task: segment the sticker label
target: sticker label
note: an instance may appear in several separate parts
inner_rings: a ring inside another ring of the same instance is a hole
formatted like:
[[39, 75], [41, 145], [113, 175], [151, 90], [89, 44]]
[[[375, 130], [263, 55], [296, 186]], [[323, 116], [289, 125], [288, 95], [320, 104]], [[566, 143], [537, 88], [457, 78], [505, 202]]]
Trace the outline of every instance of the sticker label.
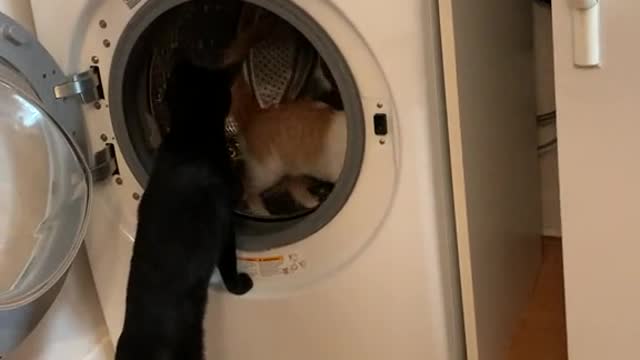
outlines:
[[238, 267], [239, 271], [248, 273], [252, 277], [262, 277], [285, 276], [294, 274], [305, 269], [307, 266], [306, 260], [298, 253], [291, 253], [286, 255], [264, 256], [266, 257], [238, 256]]

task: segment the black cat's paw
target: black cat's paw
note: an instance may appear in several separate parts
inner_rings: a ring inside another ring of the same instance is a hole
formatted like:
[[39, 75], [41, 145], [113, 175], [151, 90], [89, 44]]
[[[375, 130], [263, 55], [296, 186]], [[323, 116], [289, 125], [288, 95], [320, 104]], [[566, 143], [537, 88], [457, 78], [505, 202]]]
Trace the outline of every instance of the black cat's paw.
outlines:
[[253, 281], [249, 275], [245, 273], [239, 273], [234, 280], [232, 284], [227, 284], [227, 290], [231, 293], [235, 295], [243, 295], [250, 291], [253, 287]]

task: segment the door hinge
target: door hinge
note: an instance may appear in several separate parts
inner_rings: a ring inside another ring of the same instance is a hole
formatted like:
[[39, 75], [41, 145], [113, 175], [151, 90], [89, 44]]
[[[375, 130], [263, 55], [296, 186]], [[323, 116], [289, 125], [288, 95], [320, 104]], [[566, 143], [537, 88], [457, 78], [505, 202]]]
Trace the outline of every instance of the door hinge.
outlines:
[[73, 97], [79, 97], [82, 102], [86, 104], [94, 102], [100, 99], [100, 78], [96, 69], [92, 67], [92, 69], [72, 75], [70, 80], [54, 87], [54, 94], [57, 99], [63, 99]]
[[96, 182], [102, 181], [107, 179], [113, 175], [118, 173], [118, 167], [115, 155], [115, 150], [112, 144], [107, 144], [103, 149], [99, 151], [94, 154], [94, 164], [91, 170], [93, 181]]
[[124, 3], [131, 9], [137, 5], [141, 0], [124, 0]]

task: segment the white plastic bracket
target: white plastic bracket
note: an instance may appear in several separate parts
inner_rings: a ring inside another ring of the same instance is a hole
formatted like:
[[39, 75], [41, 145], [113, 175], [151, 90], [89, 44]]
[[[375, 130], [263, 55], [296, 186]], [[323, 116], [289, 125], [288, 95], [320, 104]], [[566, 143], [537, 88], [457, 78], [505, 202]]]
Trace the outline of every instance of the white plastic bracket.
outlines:
[[596, 67], [600, 65], [601, 58], [600, 47], [600, 0], [568, 0], [572, 11], [573, 33], [573, 47], [574, 65], [577, 67]]

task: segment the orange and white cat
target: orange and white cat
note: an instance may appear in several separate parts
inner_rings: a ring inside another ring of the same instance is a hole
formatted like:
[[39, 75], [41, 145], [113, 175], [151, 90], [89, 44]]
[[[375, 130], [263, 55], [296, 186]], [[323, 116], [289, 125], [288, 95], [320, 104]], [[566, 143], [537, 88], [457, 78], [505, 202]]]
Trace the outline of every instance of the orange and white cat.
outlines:
[[231, 113], [238, 127], [240, 149], [245, 159], [245, 199], [250, 210], [255, 214], [265, 216], [269, 215], [260, 195], [264, 191], [286, 177], [288, 190], [296, 201], [307, 208], [315, 208], [319, 203], [318, 199], [308, 191], [308, 185], [305, 175], [335, 184], [342, 170], [347, 144], [347, 123], [344, 111], [336, 111], [325, 103], [308, 99], [303, 99], [284, 103], [265, 109], [260, 107], [244, 77], [240, 74], [232, 87], [232, 100]]

